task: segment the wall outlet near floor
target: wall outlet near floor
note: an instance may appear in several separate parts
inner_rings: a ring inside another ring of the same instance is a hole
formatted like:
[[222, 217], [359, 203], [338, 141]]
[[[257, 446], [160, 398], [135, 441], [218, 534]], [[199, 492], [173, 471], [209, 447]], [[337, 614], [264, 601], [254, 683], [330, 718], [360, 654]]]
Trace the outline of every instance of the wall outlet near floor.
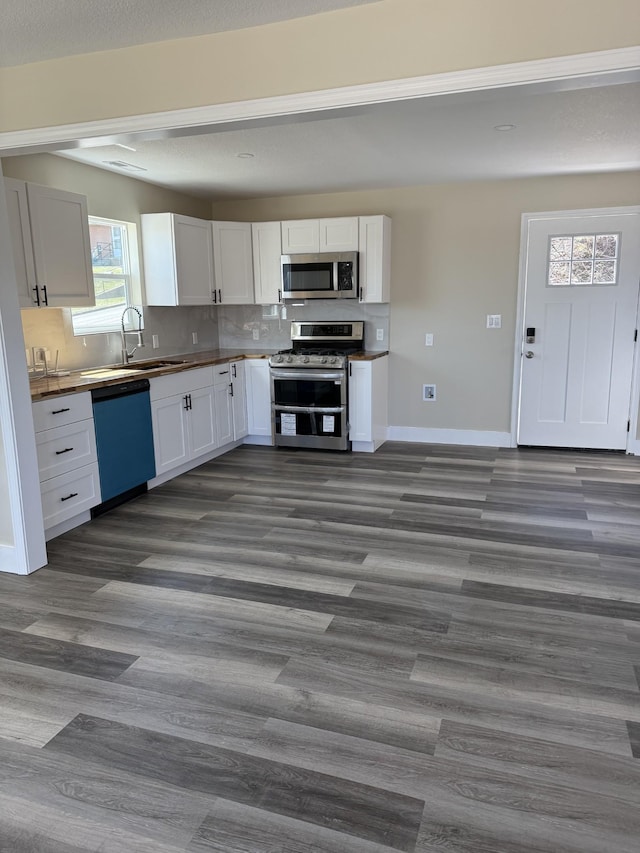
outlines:
[[425, 347], [429, 347], [433, 346], [434, 342], [434, 335], [431, 333], [426, 333], [425, 336]]
[[423, 384], [423, 401], [436, 401], [436, 384]]
[[379, 341], [383, 341], [384, 339], [384, 329], [380, 328], [376, 328], [376, 340]]
[[157, 334], [153, 334], [152, 337], [152, 348], [155, 349], [159, 348], [159, 337]]
[[195, 331], [191, 333], [192, 339], [192, 344], [194, 344], [194, 345], [198, 343], [198, 333]]
[[488, 314], [487, 316], [486, 327], [489, 329], [497, 329], [501, 328], [501, 314], [492, 315]]
[[253, 340], [259, 340], [260, 332], [258, 328], [253, 328], [252, 333]]

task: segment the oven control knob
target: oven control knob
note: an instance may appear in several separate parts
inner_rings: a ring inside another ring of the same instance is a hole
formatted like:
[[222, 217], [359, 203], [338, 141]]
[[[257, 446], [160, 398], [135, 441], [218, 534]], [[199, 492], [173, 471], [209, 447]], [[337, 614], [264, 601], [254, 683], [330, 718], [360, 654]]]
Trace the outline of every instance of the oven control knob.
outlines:
[[303, 363], [309, 363], [310, 359], [309, 360], [309, 356], [304, 356], [303, 359]]
[[276, 355], [273, 357], [273, 361], [277, 363], [279, 363], [283, 361], [283, 359], [282, 355]]
[[291, 356], [287, 356], [286, 360], [289, 364], [290, 363], [293, 361], [293, 357]]
[[332, 364], [336, 363], [337, 359], [334, 355], [333, 357], [330, 358], [330, 363]]
[[327, 357], [325, 356], [321, 358], [321, 363], [327, 363]]

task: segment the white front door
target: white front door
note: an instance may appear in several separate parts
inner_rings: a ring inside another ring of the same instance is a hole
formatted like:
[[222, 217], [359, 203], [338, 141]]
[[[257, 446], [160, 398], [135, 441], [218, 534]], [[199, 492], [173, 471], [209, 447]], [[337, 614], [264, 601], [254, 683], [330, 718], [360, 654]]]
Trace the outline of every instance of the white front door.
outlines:
[[640, 271], [640, 212], [610, 214], [580, 212], [559, 217], [547, 213], [528, 217], [525, 251], [525, 290], [517, 440], [520, 445], [605, 449], [626, 449], [631, 392]]

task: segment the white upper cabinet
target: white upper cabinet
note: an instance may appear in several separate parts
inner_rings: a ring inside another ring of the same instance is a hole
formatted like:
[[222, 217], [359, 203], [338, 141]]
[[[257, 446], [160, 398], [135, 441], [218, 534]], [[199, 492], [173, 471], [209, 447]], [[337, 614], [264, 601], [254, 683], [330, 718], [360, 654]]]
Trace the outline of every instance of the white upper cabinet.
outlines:
[[277, 221], [268, 222], [252, 223], [253, 262], [255, 303], [266, 305], [281, 302], [281, 223]]
[[330, 218], [286, 221], [282, 221], [282, 254], [328, 252], [358, 251], [358, 217], [342, 217], [340, 218]]
[[95, 305], [87, 206], [86, 197], [58, 189], [5, 179], [11, 232], [21, 306], [78, 307]]
[[368, 303], [388, 303], [390, 299], [391, 259], [391, 219], [383, 215], [359, 217], [359, 275], [360, 301]]
[[214, 300], [214, 278], [211, 223], [207, 220], [169, 213], [141, 215], [142, 246], [145, 276], [146, 304], [166, 306], [211, 304]]
[[212, 221], [214, 272], [214, 301], [226, 304], [255, 304], [251, 223]]

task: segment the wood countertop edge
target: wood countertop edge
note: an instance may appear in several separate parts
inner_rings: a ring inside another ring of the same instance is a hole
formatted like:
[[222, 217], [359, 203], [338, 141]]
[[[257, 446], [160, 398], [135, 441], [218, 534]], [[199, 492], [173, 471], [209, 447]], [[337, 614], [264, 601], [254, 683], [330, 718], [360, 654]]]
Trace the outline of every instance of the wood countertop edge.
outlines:
[[[119, 384], [141, 378], [152, 378], [232, 361], [269, 358], [275, 351], [262, 352], [222, 350], [197, 353], [179, 354], [164, 357], [167, 361], [171, 359], [183, 359], [182, 363], [166, 365], [138, 373], [132, 373], [126, 376], [103, 377], [99, 379], [81, 374], [94, 370], [99, 371], [100, 367], [90, 368], [80, 371], [75, 371], [64, 377], [44, 377], [31, 380], [30, 385], [32, 402], [72, 393], [78, 393]], [[349, 356], [352, 361], [370, 361], [388, 355], [388, 351], [375, 352], [363, 351]], [[137, 363], [133, 362], [130, 367], [135, 368]]]

